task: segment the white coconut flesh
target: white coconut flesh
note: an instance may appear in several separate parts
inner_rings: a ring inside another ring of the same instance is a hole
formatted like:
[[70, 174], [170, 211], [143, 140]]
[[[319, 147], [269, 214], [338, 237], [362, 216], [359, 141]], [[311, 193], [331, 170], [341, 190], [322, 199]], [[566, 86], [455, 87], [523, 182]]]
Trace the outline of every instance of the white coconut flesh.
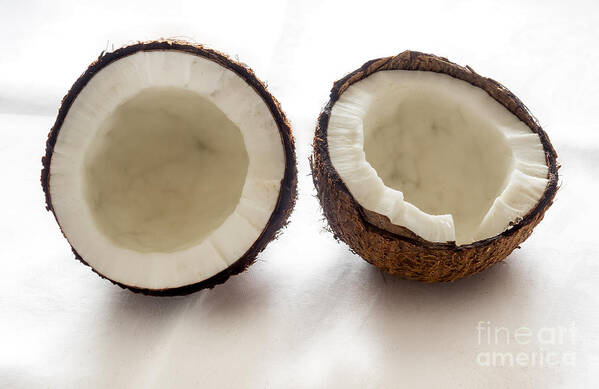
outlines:
[[277, 125], [268, 107], [254, 89], [235, 73], [203, 57], [176, 51], [141, 51], [112, 62], [95, 74], [74, 100], [62, 124], [52, 156], [50, 174], [50, 192], [56, 217], [70, 243], [83, 259], [102, 275], [128, 286], [152, 289], [167, 289], [193, 284], [209, 278], [232, 265], [254, 244], [267, 225], [276, 205], [285, 168], [284, 148]]
[[391, 70], [377, 72], [350, 86], [333, 106], [328, 127], [328, 144], [331, 163], [354, 198], [363, 208], [388, 217], [392, 224], [405, 227], [429, 242], [455, 242], [459, 246], [495, 236], [508, 229], [537, 205], [548, 183], [548, 170], [540, 138], [515, 116], [481, 89], [445, 74], [422, 71]]

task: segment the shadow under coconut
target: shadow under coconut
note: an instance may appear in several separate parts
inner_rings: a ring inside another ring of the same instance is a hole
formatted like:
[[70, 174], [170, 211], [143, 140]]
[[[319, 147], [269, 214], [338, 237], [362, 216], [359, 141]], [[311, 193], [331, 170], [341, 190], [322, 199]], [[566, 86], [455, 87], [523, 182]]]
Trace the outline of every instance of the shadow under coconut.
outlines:
[[124, 376], [116, 375], [117, 383], [127, 386], [133, 383], [139, 387], [146, 387], [156, 372], [152, 370], [159, 368], [163, 358], [186, 357], [180, 354], [180, 350], [199, 348], [208, 336], [219, 336], [219, 333], [210, 333], [201, 329], [227, 327], [222, 324], [243, 317], [245, 310], [254, 309], [256, 305], [267, 305], [270, 299], [270, 291], [258, 271], [253, 272], [251, 267], [245, 272], [212, 289], [204, 290], [186, 296], [164, 297], [148, 296], [134, 293], [112, 286], [107, 288], [106, 304], [104, 308], [107, 312], [100, 316], [103, 321], [97, 325], [104, 328], [96, 342], [97, 349], [93, 351], [97, 356], [95, 366], [105, 372], [122, 372]]
[[[528, 312], [533, 298], [529, 292], [531, 282], [523, 266], [519, 266], [519, 261], [527, 259], [516, 251], [505, 260], [477, 275], [450, 283], [428, 284], [404, 279], [384, 273], [372, 266], [364, 271], [364, 277], [371, 286], [370, 292], [377, 296], [370, 301], [371, 307], [359, 330], [361, 338], [369, 339], [369, 347], [379, 365], [388, 365], [384, 372], [390, 376], [397, 373], [393, 366], [402, 365], [402, 370], [411, 370], [425, 374], [431, 374], [431, 378], [456, 375], [452, 372], [481, 369], [476, 359], [477, 352], [493, 346], [482, 343], [477, 329], [478, 324], [490, 329], [505, 326], [511, 330], [522, 325], [530, 325], [535, 322], [534, 313]], [[429, 372], [427, 366], [445, 366], [446, 372]]]

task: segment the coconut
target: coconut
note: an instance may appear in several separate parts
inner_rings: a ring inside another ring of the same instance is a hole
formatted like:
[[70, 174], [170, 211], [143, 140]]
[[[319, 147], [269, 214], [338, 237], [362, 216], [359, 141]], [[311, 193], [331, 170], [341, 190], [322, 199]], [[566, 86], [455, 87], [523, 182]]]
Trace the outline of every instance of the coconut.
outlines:
[[179, 41], [162, 40], [133, 44], [101, 55], [78, 79], [64, 98], [55, 123], [48, 137], [41, 178], [47, 209], [51, 211], [77, 259], [117, 285], [145, 294], [176, 295], [212, 287], [245, 270], [286, 223], [296, 199], [296, 161], [291, 128], [278, 102], [248, 67], [216, 51], [197, 45]]
[[477, 273], [504, 259], [530, 235], [554, 199], [558, 181], [557, 155], [542, 127], [520, 100], [500, 83], [479, 75], [469, 67], [462, 67], [442, 57], [406, 50], [397, 56], [373, 60], [334, 83], [329, 100], [319, 117], [310, 161], [313, 179], [324, 214], [335, 237], [368, 262], [391, 274], [426, 282], [451, 281]]

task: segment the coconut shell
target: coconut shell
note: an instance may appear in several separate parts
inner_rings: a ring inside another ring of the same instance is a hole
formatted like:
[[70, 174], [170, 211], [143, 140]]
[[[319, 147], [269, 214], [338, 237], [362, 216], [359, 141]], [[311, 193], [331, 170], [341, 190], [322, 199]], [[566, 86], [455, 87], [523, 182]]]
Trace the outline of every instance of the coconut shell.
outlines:
[[[367, 61], [363, 66], [334, 83], [329, 100], [318, 119], [310, 162], [314, 183], [323, 212], [336, 239], [343, 241], [356, 253], [370, 263], [387, 272], [409, 279], [428, 282], [452, 281], [478, 273], [504, 259], [532, 233], [533, 229], [542, 219], [546, 211], [552, 203], [558, 187], [558, 172], [557, 155], [546, 134], [528, 109], [512, 92], [496, 81], [479, 75], [472, 68], [460, 66], [442, 57], [413, 51], [405, 51], [396, 56]], [[405, 227], [393, 225], [387, 217], [365, 209], [354, 199], [332, 164], [329, 156], [327, 130], [332, 107], [348, 87], [376, 72], [386, 70], [416, 70], [443, 73], [469, 83], [482, 89], [527, 125], [533, 133], [538, 134], [544, 150], [548, 169], [548, 183], [541, 198], [535, 207], [521, 219], [514, 222], [510, 228], [496, 236], [465, 245], [456, 246], [454, 242], [438, 243], [426, 241]]]
[[[253, 88], [267, 105], [277, 125], [283, 145], [286, 158], [284, 177], [282, 181], [276, 206], [267, 224], [259, 237], [247, 251], [239, 259], [226, 269], [211, 277], [198, 283], [176, 288], [156, 290], [135, 288], [109, 279], [90, 266], [95, 273], [121, 287], [140, 293], [150, 295], [185, 295], [206, 288], [211, 288], [226, 281], [230, 277], [246, 270], [270, 241], [276, 239], [278, 233], [286, 224], [295, 204], [297, 193], [297, 174], [295, 148], [291, 127], [277, 100], [268, 92], [265, 84], [257, 78], [252, 70], [245, 65], [221, 53], [198, 44], [175, 40], [156, 40], [158, 41], [141, 42], [120, 48], [112, 52], [102, 52], [96, 61], [92, 63], [73, 85], [62, 101], [56, 121], [50, 131], [46, 144], [46, 152], [42, 159], [41, 183], [45, 196], [47, 210], [52, 212], [58, 224], [60, 225], [53, 208], [50, 190], [51, 160], [57, 138], [64, 120], [73, 102], [92, 77], [105, 66], [119, 59], [140, 51], [158, 51], [171, 50], [184, 52], [206, 58], [234, 72]], [[75, 257], [85, 265], [89, 265], [71, 244]], [[68, 240], [61, 227], [64, 236]]]

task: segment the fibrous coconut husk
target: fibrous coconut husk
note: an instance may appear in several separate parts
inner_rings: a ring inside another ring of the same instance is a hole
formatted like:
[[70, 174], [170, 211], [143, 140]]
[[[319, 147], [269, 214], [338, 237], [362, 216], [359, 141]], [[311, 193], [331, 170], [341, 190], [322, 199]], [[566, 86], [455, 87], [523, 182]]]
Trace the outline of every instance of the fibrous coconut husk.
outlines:
[[[512, 92], [496, 81], [479, 75], [472, 68], [458, 65], [445, 58], [414, 51], [405, 51], [396, 56], [367, 61], [363, 66], [334, 83], [329, 100], [318, 119], [310, 162], [314, 183], [323, 212], [335, 237], [344, 242], [356, 253], [368, 262], [389, 273], [399, 275], [405, 278], [428, 282], [452, 281], [478, 273], [504, 259], [532, 233], [533, 229], [542, 219], [546, 211], [552, 203], [558, 187], [558, 172], [557, 155], [546, 134], [528, 109]], [[443, 73], [467, 82], [482, 89], [516, 116], [530, 128], [531, 132], [538, 134], [544, 150], [548, 169], [548, 183], [538, 204], [520, 220], [514, 221], [511, 227], [499, 235], [465, 245], [457, 246], [453, 242], [445, 243], [428, 242], [404, 227], [393, 225], [387, 217], [365, 209], [355, 200], [332, 165], [328, 150], [327, 129], [332, 107], [348, 87], [376, 72], [386, 70], [416, 70]]]

